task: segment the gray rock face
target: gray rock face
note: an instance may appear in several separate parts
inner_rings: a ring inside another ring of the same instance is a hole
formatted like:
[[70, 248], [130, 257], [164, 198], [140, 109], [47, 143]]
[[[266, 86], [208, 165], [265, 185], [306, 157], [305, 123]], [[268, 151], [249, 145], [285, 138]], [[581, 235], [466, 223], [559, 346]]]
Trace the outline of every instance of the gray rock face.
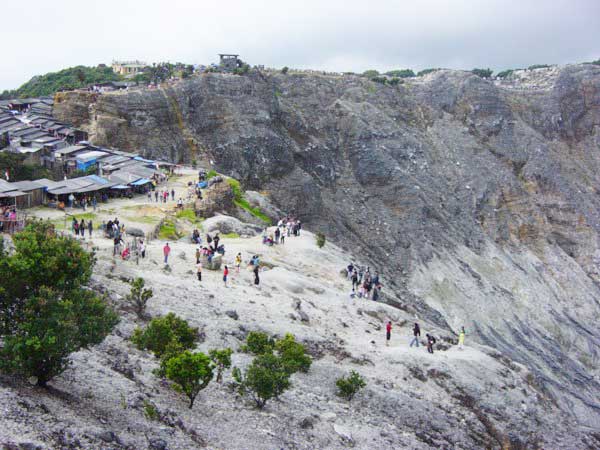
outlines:
[[[357, 77], [252, 73], [245, 77], [209, 74], [163, 89], [100, 96], [92, 105], [85, 125], [95, 143], [134, 150], [147, 149], [147, 156], [175, 161], [214, 160], [217, 170], [240, 179], [246, 188], [265, 192], [280, 210], [298, 215], [309, 229], [320, 231], [381, 271], [383, 285], [402, 299], [401, 307], [455, 333], [464, 325], [469, 339], [494, 347], [508, 357], [529, 367], [540, 387], [572, 421], [596, 431], [600, 430], [599, 376], [600, 262], [600, 195], [600, 67], [586, 64], [563, 67], [535, 75], [544, 79], [534, 85], [497, 85], [466, 72], [442, 70], [392, 88]], [[56, 107], [63, 116], [68, 116], [70, 100], [68, 94]]]

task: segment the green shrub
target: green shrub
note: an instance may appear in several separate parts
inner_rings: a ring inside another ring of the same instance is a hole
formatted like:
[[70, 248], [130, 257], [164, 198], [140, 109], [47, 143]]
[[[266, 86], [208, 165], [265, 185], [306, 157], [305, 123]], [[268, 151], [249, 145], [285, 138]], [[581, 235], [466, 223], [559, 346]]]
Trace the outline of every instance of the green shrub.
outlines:
[[217, 374], [216, 381], [221, 384], [223, 371], [231, 366], [231, 356], [233, 352], [229, 347], [225, 349], [218, 350], [216, 349], [210, 350], [209, 353], [210, 358], [214, 365], [217, 370]]
[[398, 85], [400, 83], [400, 79], [396, 77], [394, 77], [389, 80], [388, 81], [389, 84], [393, 86]]
[[528, 70], [531, 70], [543, 68], [548, 68], [552, 66], [545, 64], [536, 64], [528, 67]]
[[374, 82], [376, 82], [382, 84], [386, 84], [387, 82], [387, 78], [384, 76], [376, 76], [369, 79]]
[[166, 377], [166, 366], [168, 361], [172, 358], [179, 355], [186, 350], [182, 344], [175, 340], [171, 340], [166, 346], [160, 357], [160, 361], [159, 368], [152, 370], [154, 374], [159, 377]]
[[154, 318], [144, 330], [136, 328], [131, 338], [132, 342], [141, 350], [146, 349], [152, 351], [159, 359], [167, 350], [169, 345], [180, 345], [182, 350], [193, 348], [197, 337], [198, 329], [192, 327], [184, 320], [178, 317], [174, 313], [170, 313], [163, 317]]
[[177, 240], [183, 236], [177, 231], [175, 224], [172, 220], [165, 220], [161, 226], [159, 230], [159, 236], [158, 234], [159, 239], [166, 240]]
[[476, 69], [472, 69], [471, 71], [473, 74], [485, 79], [490, 78], [493, 72], [491, 69], [484, 69], [474, 68]]
[[250, 365], [249, 365], [244, 374], [236, 366], [233, 370], [232, 375], [237, 385], [240, 394], [250, 396], [256, 404], [257, 408], [263, 408], [269, 399], [276, 398], [289, 388], [290, 384], [289, 378], [290, 374], [286, 369], [281, 358], [269, 353], [256, 356]]
[[285, 66], [281, 69], [281, 73], [283, 74], [287, 74], [289, 70], [290, 69], [286, 66]]
[[275, 350], [277, 351], [285, 369], [290, 375], [299, 371], [307, 373], [312, 363], [310, 356], [306, 355], [304, 346], [296, 341], [294, 335], [287, 333], [284, 338], [276, 341], [275, 346]]
[[326, 237], [323, 233], [319, 232], [318, 232], [316, 236], [316, 243], [319, 248], [321, 248], [325, 245], [326, 241]]
[[600, 59], [590, 62], [590, 64], [597, 65], [599, 65], [600, 67]]
[[166, 363], [166, 377], [175, 383], [174, 388], [178, 391], [184, 393], [190, 401], [189, 408], [192, 408], [196, 397], [200, 391], [206, 387], [213, 377], [213, 369], [210, 358], [203, 353], [199, 352], [193, 353], [186, 351], [176, 356], [172, 357]]
[[212, 169], [208, 171], [205, 178], [208, 180], [218, 175], [216, 171]]
[[394, 70], [386, 72], [385, 75], [387, 75], [391, 77], [403, 78], [407, 78], [414, 77], [416, 76], [413, 70], [409, 69], [403, 69], [399, 70]]
[[82, 287], [90, 278], [94, 261], [94, 255], [83, 250], [77, 240], [56, 235], [52, 223], [37, 221], [28, 224], [25, 230], [14, 235], [15, 252], [9, 256], [4, 253], [0, 259], [0, 337], [3, 341], [3, 347], [0, 351], [0, 368], [4, 371], [27, 377], [36, 377], [38, 385], [45, 386], [50, 379], [66, 369], [71, 353], [98, 343], [112, 330], [118, 321], [117, 315], [91, 291]]
[[423, 76], [436, 71], [441, 70], [437, 68], [428, 68], [423, 70], [422, 70], [417, 73], [417, 76]]
[[132, 281], [130, 293], [126, 296], [126, 300], [132, 304], [138, 317], [142, 318], [144, 314], [147, 302], [153, 295], [152, 289], [144, 289], [145, 283], [144, 278], [137, 278]]
[[336, 385], [338, 389], [337, 394], [342, 397], [350, 401], [351, 401], [358, 391], [366, 386], [366, 383], [363, 377], [362, 377], [355, 371], [351, 371], [349, 377], [342, 377], [336, 380]]
[[183, 219], [187, 220], [191, 222], [196, 222], [197, 218], [194, 210], [192, 209], [183, 209], [178, 211], [177, 211], [175, 215], [177, 219]]
[[508, 69], [498, 73], [496, 76], [498, 78], [505, 78], [511, 75], [514, 71], [513, 69]]
[[251, 331], [247, 336], [246, 341], [246, 345], [242, 346], [242, 351], [249, 352], [254, 354], [259, 355], [267, 353], [272, 353], [274, 349], [275, 345], [275, 340], [266, 334], [267, 333], [256, 331]]

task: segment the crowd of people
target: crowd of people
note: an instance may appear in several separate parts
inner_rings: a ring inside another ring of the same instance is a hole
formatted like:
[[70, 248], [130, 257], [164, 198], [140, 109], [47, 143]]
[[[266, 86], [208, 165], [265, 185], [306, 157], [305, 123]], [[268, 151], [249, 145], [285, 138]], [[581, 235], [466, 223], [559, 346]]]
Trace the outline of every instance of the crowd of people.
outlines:
[[87, 228], [90, 238], [93, 234], [93, 222], [91, 219], [86, 223], [83, 217], [79, 222], [76, 217], [72, 217], [71, 228], [74, 235], [83, 237], [84, 239], [86, 230]]
[[12, 233], [16, 228], [17, 214], [15, 206], [5, 206], [0, 209], [0, 233], [5, 232]]
[[375, 301], [379, 300], [381, 290], [383, 286], [380, 281], [380, 277], [377, 271], [372, 275], [369, 266], [363, 267], [351, 262], [346, 268], [347, 279], [351, 281], [352, 285], [351, 291], [349, 295], [353, 299], [357, 297], [360, 298], [371, 299]]

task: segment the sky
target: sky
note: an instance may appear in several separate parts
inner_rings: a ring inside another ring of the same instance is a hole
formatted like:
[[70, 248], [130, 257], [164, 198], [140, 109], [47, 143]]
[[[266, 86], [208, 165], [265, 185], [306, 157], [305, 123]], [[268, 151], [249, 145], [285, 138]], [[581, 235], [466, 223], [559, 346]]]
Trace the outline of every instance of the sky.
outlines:
[[433, 67], [468, 69], [479, 67], [499, 70], [529, 66], [533, 64], [564, 64], [600, 59], [600, 0], [294, 0], [211, 0], [52, 0], [28, 0], [24, 1], [1, 1], [0, 6], [4, 39], [0, 51], [0, 90], [16, 88], [33, 76], [77, 65], [110, 64], [113, 59], [137, 59], [149, 62], [163, 61], [205, 64], [218, 61], [217, 53], [239, 53], [241, 58], [251, 65], [359, 72], [369, 69], [383, 71], [402, 68], [417, 70]]

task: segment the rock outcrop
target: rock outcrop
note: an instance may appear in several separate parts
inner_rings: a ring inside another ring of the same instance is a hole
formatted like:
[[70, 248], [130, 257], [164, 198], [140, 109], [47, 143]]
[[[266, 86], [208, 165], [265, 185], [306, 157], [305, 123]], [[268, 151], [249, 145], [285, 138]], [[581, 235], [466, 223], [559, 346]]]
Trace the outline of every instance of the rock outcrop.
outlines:
[[[178, 162], [213, 161], [216, 170], [240, 179], [245, 187], [265, 192], [280, 209], [297, 215], [311, 228], [321, 230], [362, 259], [371, 260], [382, 272], [387, 285], [409, 311], [454, 334], [463, 324], [472, 338], [498, 350], [506, 357], [527, 366], [547, 396], [577, 425], [600, 432], [599, 370], [600, 226], [600, 67], [588, 64], [536, 70], [531, 76], [518, 75], [496, 84], [467, 72], [442, 70], [389, 87], [354, 76], [330, 76], [252, 72], [247, 76], [207, 74], [161, 89], [102, 95], [89, 104], [86, 123], [92, 141]], [[71, 100], [68, 95], [54, 106], [61, 118], [75, 123], [78, 118], [69, 116]]]

